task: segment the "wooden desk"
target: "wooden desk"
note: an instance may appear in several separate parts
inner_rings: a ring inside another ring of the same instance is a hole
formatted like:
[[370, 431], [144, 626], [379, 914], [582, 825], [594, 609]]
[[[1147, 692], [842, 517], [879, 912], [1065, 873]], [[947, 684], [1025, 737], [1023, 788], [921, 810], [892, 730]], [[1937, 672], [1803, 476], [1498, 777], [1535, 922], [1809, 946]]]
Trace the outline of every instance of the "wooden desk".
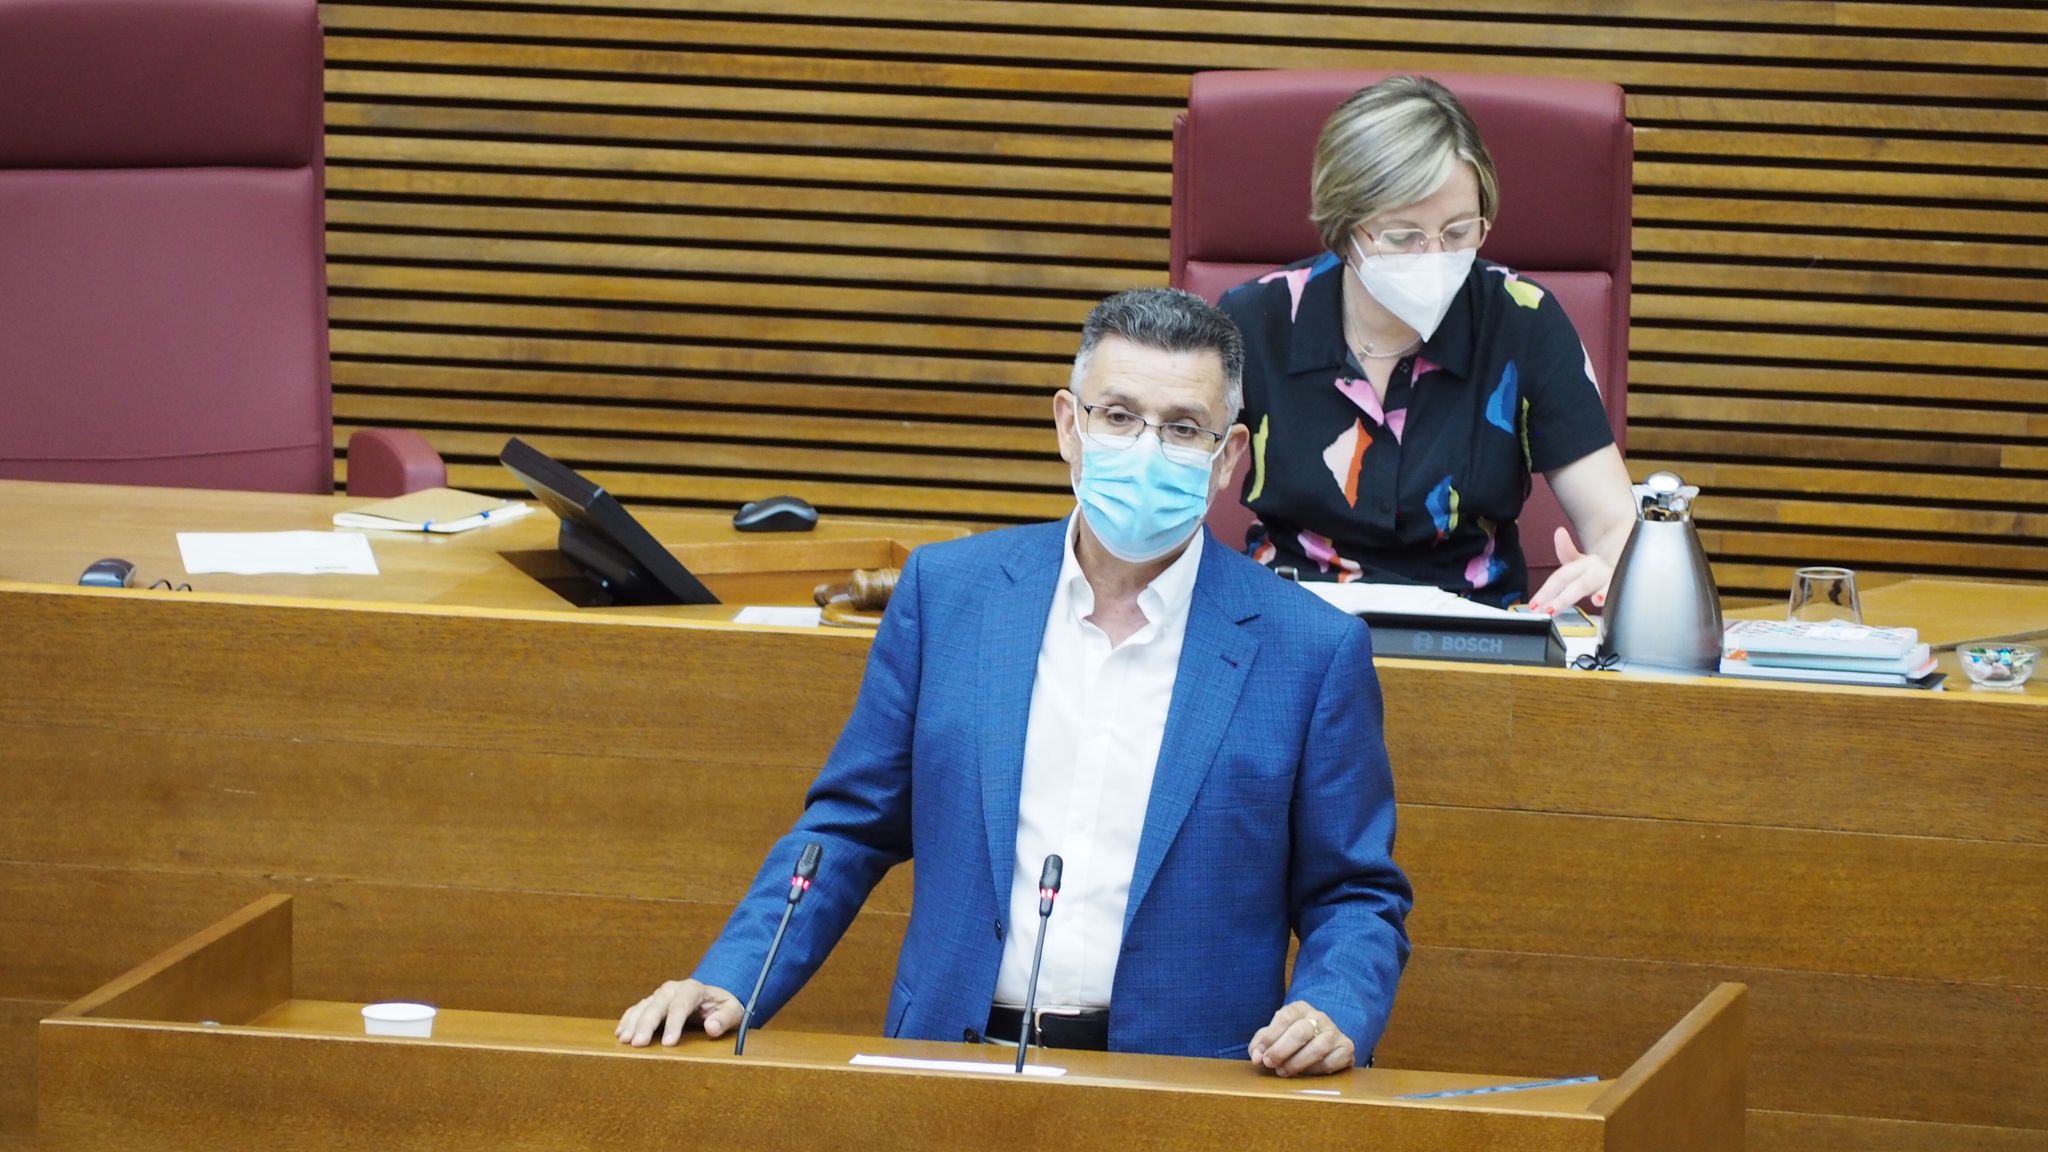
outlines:
[[[1722, 985], [1616, 1080], [1480, 1095], [1408, 1098], [1530, 1081], [1456, 1073], [1360, 1069], [1324, 1078], [1283, 1080], [1241, 1062], [1071, 1051], [1036, 1053], [1033, 1064], [1065, 1070], [1057, 1077], [1017, 1077], [1003, 1048], [804, 1033], [769, 1027], [754, 1032], [744, 1058], [695, 1032], [675, 1048], [628, 1049], [611, 1035], [613, 1021], [443, 1009], [429, 1039], [365, 1038], [360, 1004], [296, 998], [292, 900], [276, 895], [256, 902], [59, 1012], [41, 1026], [41, 1144], [45, 1152], [84, 1152], [109, 1147], [172, 1151], [273, 1147], [344, 1152], [402, 1147], [487, 1152], [507, 1147], [589, 1148], [642, 1139], [700, 1147], [883, 1147], [908, 1151], [987, 1147], [1110, 1149], [1366, 1147], [1420, 1151], [1501, 1148], [1554, 1152], [1720, 1152], [1741, 1147], [1744, 1065], [1742, 988]], [[859, 1054], [976, 1064], [989, 1072], [857, 1067], [849, 1062]]]
[[[852, 704], [867, 649], [862, 635], [728, 625], [667, 608], [594, 613], [224, 593], [104, 592], [19, 583], [0, 587], [0, 1128], [27, 1126], [34, 1022], [116, 974], [113, 957], [145, 955], [266, 892], [291, 892], [309, 936], [297, 959], [302, 997], [356, 999], [364, 982], [462, 1007], [577, 1017], [614, 1015], [661, 979], [683, 973], [714, 935], [772, 839], [786, 828]], [[1750, 1143], [1760, 1149], [2038, 1148], [2048, 1127], [2048, 921], [2048, 775], [2036, 767], [2048, 730], [2040, 696], [1773, 685], [1387, 660], [1380, 667], [1402, 818], [1398, 856], [1418, 887], [1413, 958], [1380, 1056], [1401, 1067], [1526, 1074], [1617, 1073], [1721, 981], [1751, 986]], [[881, 884], [837, 953], [779, 1022], [795, 1030], [878, 1033], [911, 888], [902, 869]], [[114, 533], [62, 550], [51, 527], [24, 541], [19, 488], [0, 487], [0, 576], [30, 554], [67, 582], [86, 558], [129, 550]]]
[[554, 553], [558, 521], [543, 509], [520, 519], [455, 535], [367, 531], [381, 573], [377, 576], [185, 575], [176, 538], [179, 532], [332, 531], [332, 514], [374, 502], [363, 498], [0, 481], [0, 506], [10, 518], [0, 580], [74, 585], [86, 565], [100, 557], [120, 557], [136, 564], [138, 588], [163, 577], [205, 592], [353, 602], [607, 614], [633, 618], [728, 620], [741, 604], [809, 604], [816, 584], [844, 580], [851, 569], [899, 566], [910, 549], [922, 543], [966, 535], [965, 530], [937, 524], [827, 517], [812, 531], [800, 533], [741, 533], [725, 514], [667, 509], [633, 509], [638, 519], [720, 598], [720, 606], [659, 606], [593, 610], [575, 608], [529, 574], [531, 568], [558, 575], [568, 568]]

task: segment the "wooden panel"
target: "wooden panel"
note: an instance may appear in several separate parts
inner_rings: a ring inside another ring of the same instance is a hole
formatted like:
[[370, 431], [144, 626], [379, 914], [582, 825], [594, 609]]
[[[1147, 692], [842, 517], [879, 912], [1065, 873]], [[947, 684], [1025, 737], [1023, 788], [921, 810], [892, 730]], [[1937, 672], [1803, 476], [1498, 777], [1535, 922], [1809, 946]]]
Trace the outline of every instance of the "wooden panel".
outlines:
[[62, 1007], [62, 1001], [46, 999], [23, 999], [0, 997], [0, 1148], [10, 1152], [27, 1152], [35, 1115], [37, 1082], [35, 1033], [37, 1022]]
[[[1830, 25], [1844, 28], [1938, 26], [1963, 31], [1991, 31], [2038, 34], [2048, 30], [2048, 21], [2030, 10], [1990, 16], [1981, 9], [1945, 4], [1900, 4], [1885, 0], [1872, 3], [1811, 0], [1783, 0], [1765, 7], [1738, 0], [1630, 0], [1625, 9], [1630, 16], [1648, 22], [1708, 22], [1768, 29], [1772, 25]], [[1456, 11], [1515, 18], [1613, 16], [1616, 6], [1608, 0], [1466, 0]], [[692, 5], [693, 10], [709, 13], [748, 12], [800, 13], [811, 9], [798, 0], [764, 3], [759, 0], [713, 0]], [[569, 0], [561, 7], [667, 11], [675, 7], [670, 0]], [[990, 3], [990, 23], [1061, 11], [1048, 4]], [[1404, 0], [1346, 0], [1330, 9], [1367, 14], [1382, 10], [1413, 10]], [[856, 8], [861, 14], [897, 16], [928, 11], [928, 6], [908, 2]], [[536, 6], [548, 0], [452, 0], [457, 4], [502, 7], [509, 3]], [[854, 6], [839, 3], [823, 12], [841, 15]]]
[[1610, 1146], [1636, 1146], [1680, 1152], [1716, 1152], [1741, 1145], [1744, 1129], [1744, 1087], [1746, 1079], [1745, 988], [1736, 984], [1720, 985], [1590, 1105], [1608, 1118]]
[[[638, 425], [650, 432], [731, 440], [757, 437], [765, 427], [788, 430], [820, 445], [913, 446], [962, 452], [1025, 455], [1055, 437], [1051, 428], [1012, 428], [950, 422], [781, 413], [707, 411], [681, 414], [669, 408], [649, 406], [631, 414]], [[381, 401], [385, 406], [411, 414], [417, 424], [458, 422], [490, 402], [482, 398], [401, 397]], [[534, 420], [547, 419], [560, 428], [582, 431], [601, 427], [610, 414], [582, 405], [542, 402], [518, 404], [516, 410]], [[348, 420], [347, 412], [337, 411], [337, 419]], [[500, 397], [500, 404], [517, 403]], [[355, 398], [343, 398], [352, 407]]]
[[[1265, 33], [1270, 39], [1240, 43], [1236, 51], [1248, 67], [1343, 67], [1343, 56], [1365, 42], [1403, 42], [1414, 55], [1483, 55], [1487, 49], [1568, 55], [1612, 44], [1615, 34], [1606, 26], [1543, 21], [1477, 21], [1465, 18], [1413, 19], [1382, 15], [1290, 15], [1282, 29], [1266, 14], [1204, 11], [1192, 8], [1145, 9], [1115, 5], [951, 3], [911, 0], [876, 6], [847, 1], [819, 6], [733, 5], [728, 12], [780, 16], [779, 22], [720, 20], [686, 12], [618, 16], [518, 11], [520, 3], [493, 5], [498, 11], [420, 9], [389, 12], [336, 3], [323, 6], [330, 29], [496, 37], [508, 41], [567, 40], [744, 48], [767, 44], [819, 54], [843, 51], [846, 22], [863, 24], [870, 49], [902, 56], [1149, 65], [1164, 71], [1200, 68], [1207, 53], [1192, 34], [1236, 36]], [[1958, 45], [1915, 38], [1780, 34], [1773, 31], [1715, 32], [1646, 26], [1630, 30], [1634, 51], [1710, 59], [1748, 54], [1768, 65], [1669, 64], [1670, 73], [1702, 80], [1716, 75], [1796, 88], [1803, 67], [1885, 62], [1934, 66], [1959, 62]], [[1930, 91], [1959, 95], [2039, 96], [2043, 85], [2023, 71], [2035, 62], [2026, 44], [1989, 36], [1969, 42], [1984, 73], [1919, 79]], [[1876, 94], [1878, 77], [1841, 76], [1847, 91]], [[1058, 20], [1062, 34], [1041, 34], [1024, 22]], [[1617, 73], [1643, 75], [1647, 65], [1618, 61]]]
[[[685, 892], [711, 902], [735, 900], [799, 809], [812, 769], [513, 754], [487, 749], [413, 748], [397, 763], [378, 744], [189, 737], [42, 728], [38, 742], [49, 746], [0, 777], [0, 835], [23, 857], [68, 865], [241, 872], [650, 898]], [[2037, 894], [2048, 884], [2048, 847], [1911, 836], [1872, 836], [1731, 825], [1708, 835], [1677, 822], [1403, 805], [1402, 858], [1421, 890], [1415, 932], [1452, 945], [2047, 985]], [[84, 790], [104, 811], [91, 826], [36, 820]], [[650, 854], [635, 832], [658, 812], [664, 839], [693, 846], [687, 854]], [[883, 911], [908, 910], [908, 874], [891, 877], [870, 902]], [[1634, 864], [1586, 894], [1573, 877], [1615, 858]], [[1691, 907], [1699, 920], [1635, 917], [1636, 906]], [[110, 845], [101, 826], [136, 827], [140, 834]], [[425, 828], [414, 826], [420, 812], [447, 813]], [[1899, 892], [1899, 872], [1928, 878]], [[713, 808], [691, 803], [705, 794], [722, 797]], [[395, 811], [375, 798], [404, 795]], [[1515, 868], [1501, 854], [1531, 860]]]
[[[0, 864], [0, 968], [18, 997], [63, 999], [82, 995], [184, 937], [185, 930], [275, 892], [294, 897], [296, 994], [344, 1001], [421, 1000], [449, 1007], [494, 1007], [509, 1011], [614, 1017], [666, 979], [683, 977], [722, 927], [731, 904], [341, 881], [297, 877], [12, 864]], [[905, 917], [871, 910], [863, 914], [833, 958], [775, 1021], [782, 1026], [869, 1035], [879, 1034]]]
[[[337, 132], [362, 129], [511, 138], [552, 137], [619, 141], [638, 145], [652, 141], [719, 147], [804, 149], [817, 144], [819, 135], [808, 126], [749, 118], [717, 119], [705, 115], [657, 119], [640, 109], [631, 115], [563, 110], [420, 106], [385, 108], [340, 102], [329, 112], [328, 127]], [[986, 138], [992, 146], [974, 152], [983, 158], [1001, 161], [1033, 160], [1061, 163], [1097, 164], [1116, 157], [1153, 167], [1171, 162], [1170, 146], [1158, 139], [1124, 140], [1046, 132], [1014, 131]], [[951, 126], [896, 126], [842, 125], [831, 140], [835, 151], [950, 156], [961, 152], [958, 130]]]
[[1261, 1150], [1363, 1137], [1389, 1149], [1489, 1152], [1653, 1152], [1653, 1144], [1607, 1138], [1602, 1118], [1584, 1109], [1591, 1084], [1489, 1100], [1402, 1101], [1400, 1094], [1497, 1085], [1498, 1079], [1363, 1069], [1340, 1075], [1336, 1099], [1303, 1099], [1296, 1082], [1262, 1074], [1248, 1063], [1089, 1052], [1061, 1053], [1064, 1076], [1020, 1078], [848, 1067], [858, 1054], [971, 1061], [1007, 1072], [1002, 1050], [979, 1045], [763, 1031], [741, 1058], [720, 1042], [623, 1052], [603, 1021], [444, 1010], [431, 1041], [361, 1041], [349, 1005], [300, 1000], [275, 1015], [277, 1025], [217, 1031], [144, 1023], [91, 1026], [62, 1021], [43, 1028], [43, 1139], [53, 1152], [83, 1152], [119, 1143], [163, 1151], [259, 1146], [281, 1129], [293, 1132], [292, 1148], [335, 1152], [424, 1145], [456, 1152], [490, 1152], [510, 1146], [573, 1148], [615, 1143], [624, 1130], [687, 1132], [694, 1147], [883, 1145], [906, 1150], [959, 1148], [966, 1128], [979, 1123], [1034, 1148], [1057, 1142], [1082, 1149], [1172, 1150], [1194, 1141]]
[[[1049, 427], [1022, 424], [1022, 417], [1051, 409], [1044, 396], [970, 396], [874, 386], [760, 380], [749, 384], [748, 394], [756, 403], [746, 407], [730, 405], [730, 388], [704, 378], [428, 365], [402, 365], [381, 376], [387, 395], [373, 400], [350, 395], [336, 397], [337, 411], [353, 414], [377, 403], [558, 403], [554, 411], [588, 413], [591, 399], [642, 403], [651, 408], [668, 409], [700, 404], [703, 418], [716, 420], [748, 415], [764, 420], [799, 419], [825, 422], [825, 426], [857, 426], [879, 429], [914, 425], [928, 419], [970, 443], [995, 442], [1010, 445], [1053, 434]], [[335, 379], [354, 382], [366, 379], [359, 364], [336, 364]], [[550, 399], [566, 388], [578, 389], [588, 397], [585, 403], [560, 403]], [[959, 418], [989, 415], [1019, 417], [1015, 424], [987, 425]], [[828, 415], [808, 416], [801, 410], [814, 403]], [[431, 389], [444, 395], [417, 396], [415, 389]]]
[[[159, 598], [139, 617], [122, 598], [83, 598], [40, 620], [26, 611], [9, 615], [13, 651], [66, 651], [79, 667], [99, 668], [94, 693], [77, 694], [74, 684], [14, 678], [0, 706], [0, 722], [34, 726], [44, 715], [70, 714], [72, 722], [148, 731], [176, 716], [174, 731], [203, 736], [356, 743], [392, 748], [426, 743], [543, 755], [581, 755], [598, 739], [612, 756], [691, 758], [737, 766], [815, 768], [849, 709], [865, 657], [864, 638], [712, 629], [683, 635], [665, 627], [624, 627], [603, 646], [608, 662], [592, 663], [588, 641], [563, 621], [433, 613], [378, 623], [352, 609], [271, 607]], [[132, 636], [119, 622], [146, 626], [195, 678], [166, 677], [130, 661]], [[364, 654], [366, 680], [349, 687], [334, 682], [331, 654], [359, 646], [365, 627], [379, 635], [376, 651]], [[539, 703], [534, 669], [545, 669], [553, 706], [494, 712], [485, 705], [491, 698]], [[273, 646], [258, 663], [235, 641], [252, 624], [272, 638]], [[764, 716], [757, 693], [763, 684], [780, 685], [776, 708]], [[664, 668], [663, 678], [621, 677], [618, 668]], [[453, 669], [443, 659], [449, 650], [477, 653], [475, 661]], [[738, 683], [727, 672], [745, 662], [754, 677]], [[688, 722], [688, 750], [678, 748], [678, 722]]]
[[1770, 967], [1738, 968], [1440, 947], [1419, 938], [1378, 1057], [1394, 1067], [1459, 1068], [1543, 1076], [1616, 1075], [1661, 1034], [1670, 1016], [1726, 980], [1749, 986], [1749, 1093], [1753, 1127], [1758, 1110], [1882, 1117], [1905, 1122], [2033, 1129], [2037, 1141], [2048, 1126], [2048, 1103], [2035, 1088], [2048, 1073], [2048, 1053], [2029, 1040], [2048, 1025], [2048, 990], [1786, 971]]
[[[1400, 861], [1414, 878], [1418, 899], [1409, 924], [1415, 937], [1458, 947], [1667, 960], [2048, 987], [2048, 926], [2040, 896], [2048, 890], [2048, 847], [1600, 818], [1409, 806], [1403, 812]], [[1643, 909], [1685, 909], [1684, 915], [1645, 915]], [[1900, 873], [1919, 877], [1911, 886], [1895, 882]]]
[[2040, 1130], [2001, 1127], [1934, 1124], [1751, 1109], [1744, 1146], [1751, 1152], [1955, 1152], [1961, 1148], [1976, 1152], [2039, 1152], [2048, 1141]]
[[1752, 683], [1649, 681], [1544, 671], [1466, 668], [1454, 674], [1441, 665], [1385, 659], [1379, 663], [1389, 748], [1400, 797], [1409, 805], [1531, 814], [1572, 814], [1654, 822], [1711, 837], [1713, 825], [1869, 833], [1890, 837], [2048, 845], [2048, 779], [1987, 766], [1976, 745], [1952, 738], [1960, 730], [1991, 746], [2024, 747], [2039, 739], [2040, 718], [2030, 706], [1972, 708], [1965, 718], [1950, 706], [1979, 699], [1872, 693], [1830, 695], [1825, 701]]
[[152, 1019], [189, 1023], [246, 1024], [293, 996], [293, 921], [289, 897], [269, 894], [189, 937], [67, 1006], [60, 1015], [66, 1018]]
[[[815, 213], [822, 193], [815, 187], [670, 181], [614, 174], [600, 167], [529, 171], [479, 165], [470, 168], [422, 169], [409, 166], [404, 149], [390, 151], [395, 158], [380, 164], [374, 157], [328, 168], [330, 207], [350, 198], [397, 197], [405, 204], [430, 205], [445, 197], [506, 197], [535, 203], [592, 206], [664, 206], [753, 215], [763, 212]], [[1168, 206], [1150, 202], [1039, 200], [943, 190], [836, 186], [828, 194], [834, 212], [829, 227], [872, 216], [884, 223], [908, 221], [957, 224], [981, 224], [994, 221], [1089, 235], [1108, 234], [1114, 251], [1121, 233], [1155, 232], [1154, 244], [1163, 243], [1168, 219]], [[538, 153], [541, 159], [587, 159], [581, 153]], [[459, 148], [463, 141], [453, 140], [445, 146]]]
[[[679, 896], [730, 904], [744, 894], [769, 846], [792, 824], [837, 725], [823, 725], [798, 740], [814, 762], [784, 765], [778, 753], [738, 746], [722, 751], [708, 725], [691, 724], [707, 736], [700, 750], [641, 756], [540, 754], [476, 746], [412, 746], [396, 757], [385, 744], [292, 737], [236, 737], [73, 728], [0, 726], [0, 741], [22, 741], [0, 773], [0, 839], [15, 857], [68, 865], [180, 871], [210, 871], [656, 899]], [[896, 913], [909, 911], [908, 868], [879, 887], [867, 907]], [[91, 824], [46, 819], [81, 794], [95, 796], [99, 814]], [[110, 843], [102, 827], [127, 827], [132, 834]]]
[[[1385, 1065], [1523, 1075], [1619, 1074], [1687, 1003], [1725, 979], [1749, 983], [1753, 994], [1750, 1095], [1755, 1106], [1793, 1109], [1818, 1102], [1871, 1114], [1933, 1122], [2048, 1126], [2048, 1106], [2027, 1090], [2048, 1068], [2030, 1038], [2048, 1023], [2044, 991], [1952, 983], [1443, 948], [1424, 942], [1411, 962], [1380, 1058]], [[416, 997], [447, 1005], [572, 1015], [615, 1015], [663, 979], [682, 975], [724, 921], [723, 904], [137, 871], [0, 866], [0, 895], [64, 933], [11, 931], [0, 945], [0, 968], [46, 983], [68, 954], [93, 957], [98, 979], [110, 979], [127, 960], [176, 940], [177, 918], [229, 912], [249, 893], [289, 891], [299, 923], [299, 994], [349, 1001]], [[818, 976], [773, 1026], [877, 1034], [905, 918], [866, 911]], [[451, 956], [512, 958], [515, 963], [451, 963]], [[1923, 1075], [1934, 1058], [1950, 1071], [1939, 1079]]]

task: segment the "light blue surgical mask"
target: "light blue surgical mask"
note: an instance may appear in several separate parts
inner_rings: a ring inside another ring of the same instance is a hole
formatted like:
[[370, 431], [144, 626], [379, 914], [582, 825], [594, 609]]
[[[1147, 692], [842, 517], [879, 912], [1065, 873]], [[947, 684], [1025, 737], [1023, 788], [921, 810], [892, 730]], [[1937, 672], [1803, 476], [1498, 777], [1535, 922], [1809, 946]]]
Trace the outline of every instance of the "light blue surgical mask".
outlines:
[[1197, 531], [1208, 509], [1214, 455], [1201, 464], [1170, 459], [1156, 435], [1148, 429], [1126, 447], [1106, 445], [1080, 432], [1082, 451], [1081, 475], [1074, 488], [1083, 516], [1098, 541], [1113, 555], [1127, 562], [1142, 563], [1160, 558], [1185, 543]]

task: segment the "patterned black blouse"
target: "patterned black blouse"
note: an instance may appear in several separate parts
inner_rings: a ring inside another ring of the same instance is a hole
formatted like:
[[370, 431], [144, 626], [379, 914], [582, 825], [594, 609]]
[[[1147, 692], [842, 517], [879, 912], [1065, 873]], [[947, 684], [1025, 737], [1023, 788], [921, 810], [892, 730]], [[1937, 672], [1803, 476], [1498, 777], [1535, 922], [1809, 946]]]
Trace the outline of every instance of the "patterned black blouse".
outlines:
[[1530, 476], [1568, 465], [1613, 442], [1588, 355], [1558, 302], [1540, 286], [1499, 265], [1478, 260], [1435, 335], [1396, 366], [1383, 404], [1342, 337], [1342, 263], [1327, 253], [1233, 288], [1220, 303], [1245, 334], [1246, 353], [1244, 422], [1252, 433], [1252, 467], [1242, 496], [1258, 518], [1249, 538], [1251, 556], [1270, 567], [1295, 566], [1301, 578], [1429, 584], [1498, 606], [1522, 600], [1528, 575], [1515, 523], [1531, 487]]

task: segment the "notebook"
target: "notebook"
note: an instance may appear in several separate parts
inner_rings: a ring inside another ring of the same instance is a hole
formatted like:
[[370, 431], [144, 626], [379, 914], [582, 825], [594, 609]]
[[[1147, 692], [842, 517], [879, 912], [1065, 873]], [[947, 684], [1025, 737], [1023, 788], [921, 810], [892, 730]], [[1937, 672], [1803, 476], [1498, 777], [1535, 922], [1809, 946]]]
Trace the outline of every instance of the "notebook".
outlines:
[[532, 512], [532, 506], [523, 503], [446, 488], [430, 488], [336, 513], [332, 522], [339, 527], [379, 530], [441, 533], [457, 533], [518, 518]]
[[1919, 641], [1915, 628], [1879, 628], [1839, 621], [1807, 622], [1750, 618], [1727, 623], [1724, 634], [1724, 650], [1797, 655], [1855, 657], [1877, 660], [1905, 658]]
[[1937, 662], [1930, 659], [1911, 674], [1893, 674], [1788, 666], [1758, 666], [1736, 653], [1721, 658], [1718, 671], [1721, 676], [1754, 679], [1886, 687], [1938, 688], [1946, 675], [1937, 671]]
[[1870, 657], [1823, 655], [1737, 650], [1727, 651], [1728, 656], [1745, 656], [1750, 664], [1757, 667], [1783, 667], [1912, 676], [1920, 675], [1934, 664], [1930, 646], [1923, 643], [1914, 645], [1903, 657]]

